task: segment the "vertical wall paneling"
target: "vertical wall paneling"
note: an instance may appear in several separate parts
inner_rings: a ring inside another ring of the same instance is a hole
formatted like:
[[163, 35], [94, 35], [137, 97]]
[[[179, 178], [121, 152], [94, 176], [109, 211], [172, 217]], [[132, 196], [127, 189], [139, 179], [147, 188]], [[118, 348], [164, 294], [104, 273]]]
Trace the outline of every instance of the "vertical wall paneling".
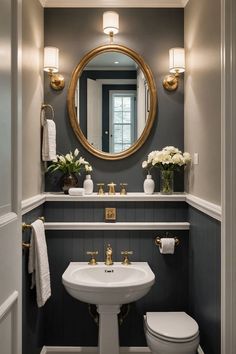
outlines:
[[[88, 261], [87, 250], [99, 250], [98, 260], [103, 262], [105, 245], [109, 243], [113, 246], [113, 257], [115, 261], [122, 261], [121, 250], [133, 250], [134, 255], [130, 258], [134, 261], [148, 261], [156, 275], [156, 283], [149, 294], [139, 301], [131, 305], [129, 315], [120, 329], [121, 346], [146, 346], [143, 330], [143, 316], [146, 311], [165, 310], [188, 310], [188, 231], [171, 231], [174, 235], [179, 237], [181, 242], [180, 246], [176, 248], [175, 256], [161, 256], [158, 248], [154, 243], [155, 235], [165, 235], [164, 231], [94, 231], [49, 230], [46, 232], [52, 281], [52, 297], [47, 304], [45, 315], [45, 345], [70, 345], [97, 346], [97, 327], [89, 315], [87, 304], [77, 301], [67, 294], [61, 282], [61, 276], [70, 261]], [[104, 221], [104, 206], [117, 207], [117, 216], [119, 221], [186, 221], [188, 216], [188, 208], [186, 203], [182, 202], [84, 202], [46, 202], [44, 213], [47, 222], [58, 221]]]
[[[22, 327], [23, 331], [22, 342], [23, 340], [22, 347], [23, 354], [39, 354], [45, 342], [44, 338], [45, 322], [44, 317], [45, 307], [38, 309], [36, 302], [36, 294], [35, 289], [31, 290], [31, 277], [28, 273], [28, 258], [29, 252], [27, 249], [22, 251], [22, 288], [23, 292], [22, 297]], [[23, 221], [30, 224], [38, 218], [44, 215], [43, 206], [41, 206], [28, 213], [23, 216]], [[22, 233], [22, 241], [26, 242], [30, 242], [30, 238], [31, 230], [27, 230]]]
[[190, 314], [195, 318], [199, 325], [200, 329], [201, 345], [205, 353], [216, 354], [221, 354], [220, 336], [221, 330], [221, 308], [220, 304], [221, 300], [220, 294], [221, 282], [221, 271], [220, 222], [207, 216], [194, 208], [189, 207], [189, 219], [191, 226], [189, 237], [189, 306]]

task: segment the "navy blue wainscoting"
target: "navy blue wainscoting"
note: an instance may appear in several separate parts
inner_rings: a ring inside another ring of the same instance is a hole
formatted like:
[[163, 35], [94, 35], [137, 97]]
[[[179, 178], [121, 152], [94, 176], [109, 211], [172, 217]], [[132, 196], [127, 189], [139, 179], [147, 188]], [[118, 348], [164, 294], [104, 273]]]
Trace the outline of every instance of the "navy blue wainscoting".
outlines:
[[105, 207], [113, 207], [117, 208], [117, 221], [124, 222], [142, 222], [140, 221], [149, 222], [183, 222], [188, 221], [188, 205], [184, 202], [114, 202], [111, 201], [107, 202], [47, 202], [45, 205], [45, 216], [47, 221], [54, 222], [99, 222], [104, 221], [104, 211]]
[[220, 354], [221, 350], [221, 345], [220, 341], [221, 335], [221, 311], [220, 304], [221, 300], [220, 296], [221, 292], [221, 242], [220, 238], [221, 232], [221, 226], [220, 222], [189, 206], [189, 220], [191, 225], [189, 241], [189, 297], [190, 313], [197, 321], [200, 327], [201, 345], [205, 354]]
[[[35, 289], [31, 290], [30, 288], [31, 284], [31, 277], [28, 273], [28, 250], [23, 250], [22, 253], [22, 354], [39, 354], [44, 344], [44, 308], [38, 309], [36, 302], [36, 296]], [[22, 216], [23, 221], [30, 224], [34, 221], [39, 217], [43, 216], [43, 206], [41, 206], [26, 214]], [[25, 230], [22, 235], [22, 241], [29, 242], [30, 238], [31, 230]]]
[[52, 296], [46, 307], [45, 330], [45, 345], [74, 346], [97, 346], [98, 340], [97, 335], [98, 329], [89, 314], [87, 304], [77, 301], [67, 294], [62, 284], [61, 277], [70, 261], [88, 261], [87, 250], [99, 250], [98, 261], [104, 261], [104, 245], [110, 243], [113, 248], [113, 260], [119, 262], [122, 258], [120, 254], [121, 250], [133, 250], [134, 255], [130, 258], [134, 261], [147, 261], [156, 275], [156, 282], [147, 296], [131, 305], [130, 312], [124, 322], [120, 327], [120, 342], [122, 346], [146, 346], [143, 328], [143, 316], [146, 311], [171, 311], [188, 310], [188, 231], [177, 231], [173, 234], [179, 237], [180, 243], [174, 255], [161, 255], [158, 248], [153, 242], [157, 234], [161, 236], [165, 232], [149, 231], [53, 231], [47, 231], [47, 239], [52, 285]]
[[[52, 298], [48, 303], [46, 317], [46, 345], [69, 345], [96, 346], [98, 330], [88, 312], [88, 305], [80, 302], [68, 295], [62, 285], [61, 276], [70, 261], [87, 261], [86, 250], [99, 250], [98, 260], [104, 261], [104, 245], [110, 242], [113, 248], [115, 261], [121, 260], [120, 251], [125, 250], [134, 250], [133, 261], [148, 261], [156, 275], [157, 280], [155, 285], [146, 297], [131, 305], [130, 313], [120, 328], [121, 346], [139, 346], [146, 345], [143, 330], [143, 314], [147, 311], [188, 310], [188, 231], [182, 231], [172, 232], [181, 239], [181, 245], [177, 248], [175, 256], [160, 256], [159, 249], [154, 244], [155, 236], [164, 234], [164, 232], [146, 231], [47, 231], [47, 240], [52, 281]], [[156, 203], [150, 202], [72, 202], [48, 202], [45, 206], [45, 217], [48, 222], [64, 221], [73, 222], [86, 221], [91, 222], [104, 220], [104, 207], [117, 207], [117, 221], [187, 221], [188, 215], [188, 206], [183, 202], [160, 202]]]

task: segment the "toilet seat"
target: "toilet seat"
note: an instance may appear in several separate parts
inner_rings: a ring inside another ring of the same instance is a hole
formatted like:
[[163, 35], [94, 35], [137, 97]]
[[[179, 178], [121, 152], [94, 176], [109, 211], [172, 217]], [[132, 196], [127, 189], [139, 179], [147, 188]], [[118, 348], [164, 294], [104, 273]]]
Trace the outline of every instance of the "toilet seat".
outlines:
[[167, 342], [171, 342], [180, 343], [189, 342], [195, 340], [199, 335], [199, 329], [198, 325], [195, 320], [188, 315], [184, 312], [147, 312], [145, 318], [145, 322], [146, 328], [150, 335], [154, 337]]

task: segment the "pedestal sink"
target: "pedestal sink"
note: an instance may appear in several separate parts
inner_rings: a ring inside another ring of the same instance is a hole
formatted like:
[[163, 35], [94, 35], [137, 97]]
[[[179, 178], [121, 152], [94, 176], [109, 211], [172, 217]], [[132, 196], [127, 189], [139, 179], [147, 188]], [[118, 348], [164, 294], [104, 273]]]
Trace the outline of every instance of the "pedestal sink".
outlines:
[[146, 295], [155, 281], [155, 277], [147, 262], [134, 262], [130, 265], [124, 265], [115, 262], [112, 266], [107, 266], [102, 263], [95, 265], [89, 265], [84, 262], [71, 262], [62, 276], [62, 281], [68, 293], [73, 297], [81, 301], [92, 304], [96, 304], [99, 315], [99, 354], [119, 354], [119, 343], [118, 322], [117, 315], [120, 311], [120, 305], [129, 303], [137, 300]]

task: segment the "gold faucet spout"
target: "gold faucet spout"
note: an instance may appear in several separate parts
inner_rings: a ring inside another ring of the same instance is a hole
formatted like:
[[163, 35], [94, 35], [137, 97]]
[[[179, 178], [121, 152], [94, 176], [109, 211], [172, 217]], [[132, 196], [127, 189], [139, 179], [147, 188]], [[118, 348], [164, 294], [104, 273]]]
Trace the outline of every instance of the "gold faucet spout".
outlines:
[[113, 264], [112, 257], [112, 248], [110, 244], [108, 244], [106, 250], [105, 255], [106, 253], [105, 264], [106, 265], [111, 265]]

